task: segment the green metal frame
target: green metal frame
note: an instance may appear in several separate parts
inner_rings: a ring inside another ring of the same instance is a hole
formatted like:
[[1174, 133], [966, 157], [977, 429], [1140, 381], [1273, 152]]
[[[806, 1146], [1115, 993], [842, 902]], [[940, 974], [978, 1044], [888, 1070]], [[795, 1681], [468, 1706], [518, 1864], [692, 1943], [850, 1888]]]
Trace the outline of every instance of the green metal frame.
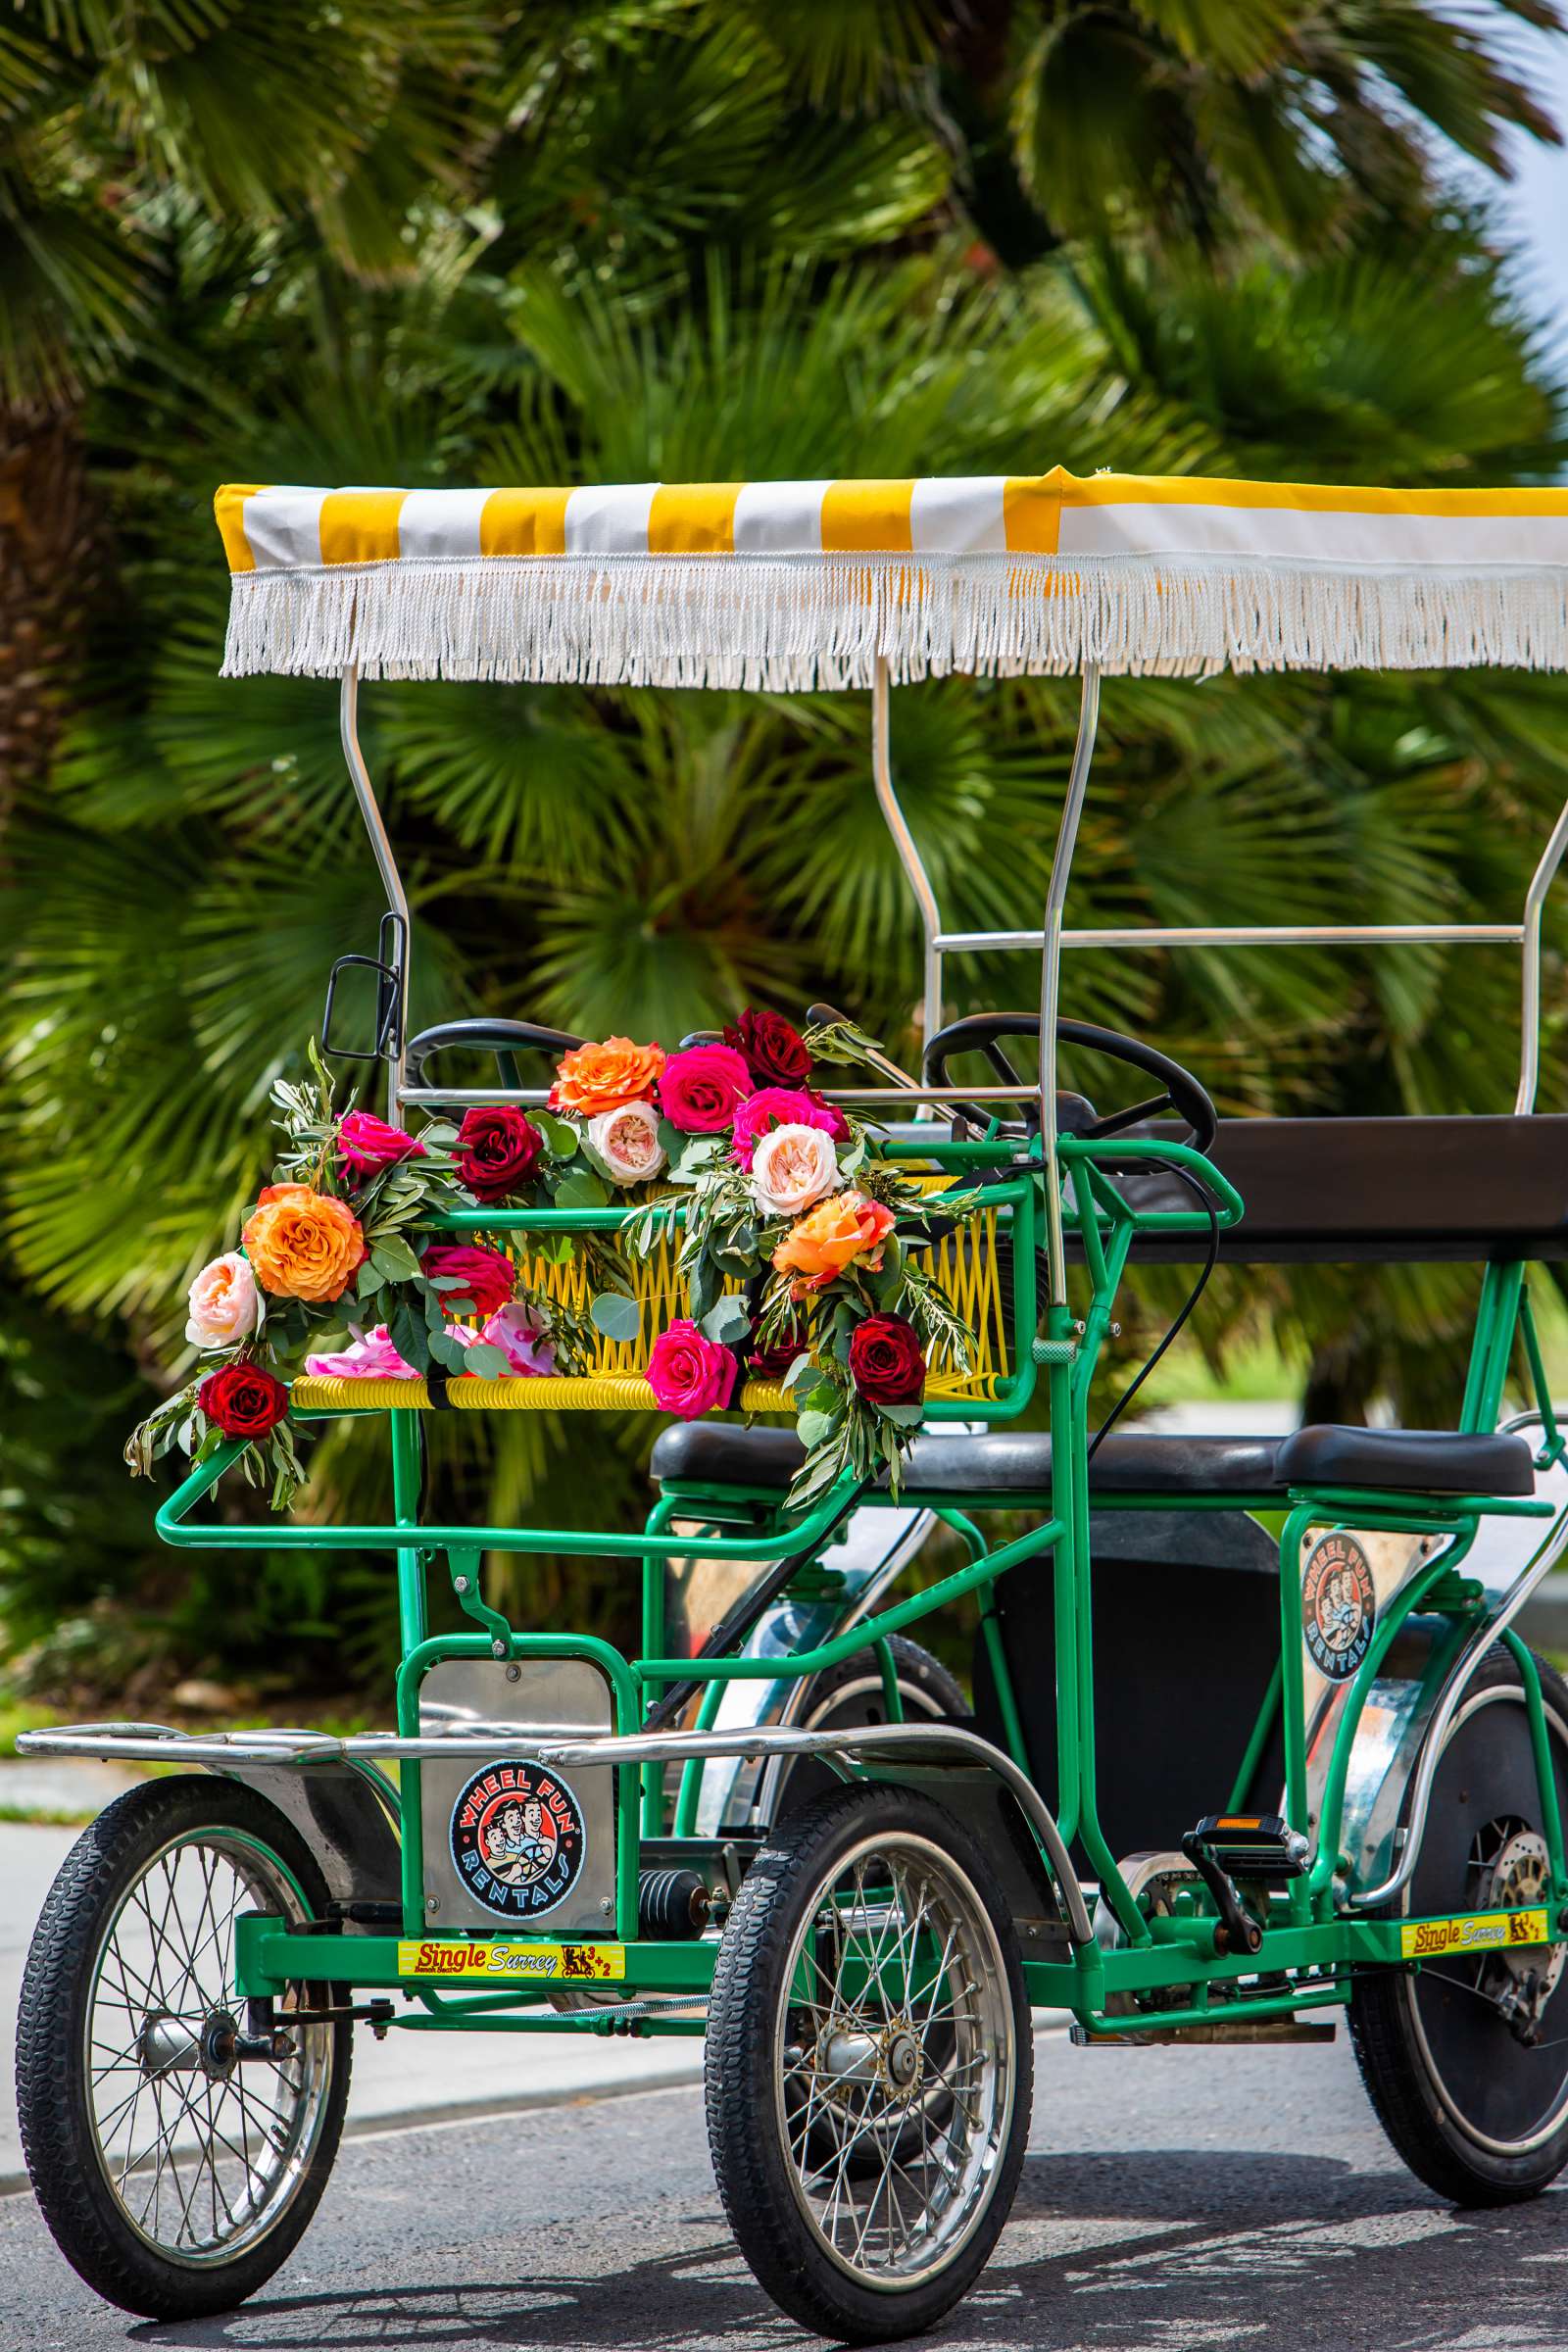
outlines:
[[[1142, 1233], [1207, 1234], [1206, 1212], [1134, 1208], [1110, 1170], [1175, 1160], [1206, 1189], [1222, 1227], [1242, 1216], [1241, 1198], [1206, 1158], [1183, 1147], [1141, 1139], [1058, 1139], [1059, 1162], [1073, 1183], [1063, 1224], [1080, 1246], [1088, 1298], [1081, 1318], [1059, 1303], [1040, 1314], [1036, 1265], [1045, 1205], [1038, 1149], [997, 1176], [997, 1140], [893, 1146], [896, 1155], [977, 1177], [979, 1202], [997, 1209], [1011, 1245], [1012, 1368], [991, 1399], [933, 1398], [930, 1421], [1006, 1421], [1024, 1410], [1044, 1373], [1054, 1444], [1051, 1494], [994, 1499], [920, 1494], [965, 1544], [967, 1561], [935, 1583], [785, 1658], [731, 1655], [699, 1661], [667, 1654], [664, 1577], [670, 1558], [797, 1563], [790, 1594], [833, 1592], [825, 1548], [848, 1504], [879, 1501], [844, 1484], [805, 1516], [789, 1519], [772, 1494], [692, 1484], [666, 1490], [637, 1537], [577, 1529], [459, 1527], [419, 1519], [420, 1447], [414, 1411], [390, 1409], [394, 1518], [387, 1524], [269, 1528], [193, 1524], [188, 1515], [243, 1448], [228, 1445], [183, 1484], [157, 1514], [158, 1532], [172, 1544], [228, 1548], [387, 1549], [395, 1556], [402, 1657], [396, 1687], [398, 1734], [417, 1738], [419, 1685], [430, 1666], [447, 1657], [582, 1658], [605, 1675], [617, 1733], [635, 1735], [650, 1704], [675, 1681], [702, 1684], [696, 1728], [709, 1729], [731, 1681], [811, 1678], [864, 1652], [878, 1667], [891, 1715], [900, 1710], [890, 1638], [955, 1600], [975, 1593], [1007, 1751], [1027, 1773], [1032, 1768], [996, 1613], [1000, 1578], [1049, 1554], [1055, 1627], [1058, 1827], [1079, 1848], [1121, 1931], [1121, 1940], [1024, 1963], [1032, 1999], [1070, 2010], [1097, 2034], [1212, 2023], [1243, 2000], [1249, 2017], [1288, 2014], [1344, 2000], [1353, 1968], [1403, 1961], [1397, 1922], [1346, 1915], [1340, 1908], [1341, 1834], [1350, 1754], [1371, 1684], [1399, 1630], [1417, 1609], [1474, 1621], [1479, 1588], [1456, 1573], [1484, 1515], [1550, 1516], [1550, 1503], [1481, 1496], [1429, 1497], [1325, 1487], [1292, 1492], [1280, 1540], [1281, 1660], [1239, 1763], [1230, 1801], [1240, 1804], [1275, 1724], [1283, 1713], [1287, 1818], [1309, 1830], [1298, 1586], [1302, 1542], [1310, 1528], [1385, 1529], [1448, 1539], [1387, 1604], [1339, 1716], [1323, 1788], [1315, 1865], [1273, 1907], [1256, 1955], [1220, 1951], [1207, 1895], [1181, 1898], [1174, 1918], [1149, 1921], [1138, 1908], [1101, 1828], [1097, 1801], [1088, 1466], [1088, 1406], [1130, 1248]], [[295, 1977], [405, 1990], [419, 2012], [393, 2021], [419, 2030], [606, 2031], [607, 2020], [556, 2014], [537, 1987], [454, 1995], [399, 1980], [397, 1938], [359, 1935], [289, 1936], [275, 1920], [241, 1922], [239, 1989], [263, 1995]], [[633, 1660], [592, 1636], [517, 1631], [481, 1597], [481, 1559], [486, 1552], [633, 1554], [641, 1561], [643, 1655]], [[614, 1924], [626, 1970], [617, 1990], [703, 1995], [712, 1972], [713, 1939], [651, 1944], [637, 1940], [640, 1847], [664, 1828], [663, 1767], [618, 1772]], [[1565, 1450], [1550, 1409], [1521, 1264], [1492, 1264], [1484, 1272], [1460, 1431], [1494, 1428], [1517, 1335], [1538, 1387], [1547, 1462]], [[1524, 1646], [1505, 1635], [1524, 1684], [1553, 1875], [1552, 1930], [1568, 1922], [1568, 1873], [1539, 1678]], [[403, 1937], [429, 1941], [423, 1923], [419, 1764], [403, 1765]], [[614, 1227], [612, 1210], [456, 1211], [442, 1229], [566, 1233]], [[440, 1557], [475, 1632], [432, 1637], [426, 1618], [426, 1578]], [[971, 1513], [999, 1507], [1039, 1511], [1028, 1530], [994, 1548]], [[673, 1808], [673, 1835], [691, 1837], [704, 1774], [700, 1757], [686, 1763]], [[1191, 1497], [1195, 1507], [1278, 1509], [1279, 1495]], [[1136, 1999], [1180, 1984], [1194, 1987], [1188, 2007], [1152, 2013]], [[640, 2032], [700, 2032], [700, 2020], [649, 2017]], [[1286, 1984], [1237, 1995], [1235, 1980], [1279, 1972]], [[1165, 1494], [1117, 1495], [1117, 1509], [1168, 1508]], [[501, 1933], [468, 1940], [529, 1942]]]

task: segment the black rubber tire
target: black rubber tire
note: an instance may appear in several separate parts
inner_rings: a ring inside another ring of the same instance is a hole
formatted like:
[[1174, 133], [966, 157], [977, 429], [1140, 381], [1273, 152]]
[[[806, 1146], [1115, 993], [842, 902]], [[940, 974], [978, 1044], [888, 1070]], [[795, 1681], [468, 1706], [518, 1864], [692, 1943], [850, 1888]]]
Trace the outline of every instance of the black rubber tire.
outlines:
[[[915, 2335], [935, 2326], [969, 2290], [990, 2257], [1013, 2202], [1028, 2141], [1033, 2081], [1032, 2021], [1011, 1919], [994, 1872], [959, 1822], [926, 1795], [887, 1785], [867, 1784], [840, 1788], [775, 1828], [746, 1877], [725, 1929], [713, 1979], [705, 2054], [705, 2091], [710, 2143], [719, 2194], [739, 2247], [761, 2287], [790, 2318], [840, 2342], [870, 2343]], [[787, 1998], [790, 1955], [807, 1907], [826, 1873], [867, 1834], [919, 1834], [957, 1866], [990, 1918], [1003, 1958], [1012, 2044], [1012, 2108], [987, 2206], [946, 2268], [912, 2288], [880, 2289], [862, 2284], [833, 2263], [802, 2216], [775, 2118], [777, 2013]]]
[[169, 2321], [204, 2317], [233, 2309], [267, 2281], [296, 2246], [324, 2190], [340, 2138], [349, 2085], [351, 2027], [332, 2026], [330, 2071], [316, 2146], [287, 2204], [267, 2232], [232, 2256], [194, 2266], [163, 2256], [132, 2226], [104, 2175], [89, 2115], [85, 2047], [98, 1950], [127, 1890], [170, 1841], [206, 1830], [238, 1832], [273, 1854], [296, 1883], [313, 1917], [321, 1915], [328, 1893], [318, 1864], [297, 1830], [277, 1809], [243, 1785], [199, 1775], [150, 1781], [116, 1800], [81, 1834], [52, 1886], [32, 1939], [22, 1988], [17, 2045], [17, 2094], [24, 2155], [39, 2206], [62, 2253], [87, 2284], [108, 2300], [141, 2317]]
[[[887, 1721], [878, 1666], [873, 1651], [869, 1648], [811, 1678], [797, 1722], [799, 1728], [842, 1728], [846, 1725], [874, 1725]], [[918, 1642], [899, 1635], [889, 1641], [906, 1719], [968, 1720], [968, 1706], [962, 1690], [949, 1670]], [[779, 1823], [843, 1786], [836, 1772], [809, 1757], [788, 1760], [780, 1773], [771, 1819]]]
[[[1544, 2191], [1568, 2163], [1568, 1974], [1553, 1988], [1542, 2016], [1544, 2048], [1525, 2049], [1494, 2007], [1459, 1984], [1391, 1966], [1366, 1970], [1356, 1977], [1348, 2012], [1351, 2040], [1370, 2100], [1392, 2143], [1415, 2176], [1444, 2198], [1463, 2206], [1486, 2207], [1522, 2200]], [[1484, 1658], [1464, 1697], [1436, 1774], [1420, 1861], [1402, 1896], [1382, 1915], [1440, 1915], [1478, 1907], [1462, 1857], [1476, 1826], [1493, 1818], [1514, 1819], [1539, 1832], [1539, 1797], [1519, 1669], [1500, 1646]], [[1568, 1818], [1568, 1688], [1550, 1666], [1537, 1660], [1555, 1751], [1559, 1802]]]

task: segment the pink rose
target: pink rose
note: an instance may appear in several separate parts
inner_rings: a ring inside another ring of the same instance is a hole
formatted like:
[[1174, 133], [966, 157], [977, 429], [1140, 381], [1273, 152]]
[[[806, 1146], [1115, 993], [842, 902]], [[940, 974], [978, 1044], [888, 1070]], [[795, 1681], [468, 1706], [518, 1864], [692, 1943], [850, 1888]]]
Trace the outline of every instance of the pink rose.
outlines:
[[651, 1352], [647, 1375], [660, 1409], [690, 1419], [729, 1405], [737, 1375], [737, 1363], [729, 1350], [709, 1340], [692, 1320], [676, 1319], [660, 1335]]
[[736, 1049], [718, 1043], [690, 1048], [667, 1058], [659, 1082], [660, 1102], [671, 1125], [684, 1132], [719, 1133], [729, 1125], [739, 1105], [752, 1091], [752, 1077], [745, 1058]]
[[737, 1109], [734, 1118], [734, 1159], [750, 1168], [758, 1140], [772, 1127], [787, 1124], [803, 1125], [819, 1129], [840, 1143], [849, 1141], [849, 1126], [838, 1109], [808, 1092], [768, 1086], [750, 1096]]
[[590, 1117], [585, 1128], [588, 1141], [618, 1184], [627, 1185], [652, 1179], [664, 1165], [665, 1153], [659, 1140], [659, 1117], [652, 1104], [639, 1100]]
[[556, 1355], [538, 1311], [525, 1301], [514, 1301], [497, 1310], [488, 1318], [477, 1335], [467, 1334], [505, 1353], [512, 1374], [538, 1378], [556, 1373]]
[[343, 1116], [337, 1130], [337, 1157], [355, 1175], [366, 1176], [414, 1156], [427, 1156], [425, 1146], [402, 1129], [389, 1124], [368, 1111], [353, 1110]]
[[391, 1342], [387, 1326], [383, 1323], [359, 1336], [342, 1351], [310, 1353], [304, 1367], [310, 1376], [395, 1380], [415, 1380], [421, 1376], [406, 1361]]
[[840, 1181], [834, 1139], [819, 1128], [796, 1122], [771, 1128], [757, 1143], [752, 1164], [752, 1186], [760, 1207], [766, 1216], [797, 1216], [835, 1190]]
[[188, 1291], [188, 1318], [184, 1334], [188, 1344], [204, 1349], [230, 1348], [252, 1336], [259, 1326], [261, 1300], [251, 1267], [245, 1257], [235, 1250], [211, 1261], [196, 1277]]

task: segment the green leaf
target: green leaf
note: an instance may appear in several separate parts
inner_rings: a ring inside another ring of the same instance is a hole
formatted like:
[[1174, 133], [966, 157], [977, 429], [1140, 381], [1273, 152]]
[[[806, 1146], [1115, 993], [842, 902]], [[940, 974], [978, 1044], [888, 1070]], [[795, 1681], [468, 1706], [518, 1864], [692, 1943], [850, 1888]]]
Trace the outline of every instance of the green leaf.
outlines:
[[787, 1390], [793, 1390], [806, 1374], [816, 1369], [809, 1353], [804, 1350], [794, 1358], [783, 1378], [782, 1386]]
[[722, 1278], [710, 1257], [704, 1252], [688, 1270], [688, 1282], [692, 1316], [700, 1325], [712, 1309], [721, 1292]]
[[912, 1429], [919, 1426], [924, 1416], [924, 1406], [918, 1402], [883, 1404], [879, 1402], [874, 1409], [881, 1418], [899, 1428]]
[[570, 1159], [579, 1147], [579, 1132], [573, 1125], [550, 1112], [540, 1109], [530, 1109], [528, 1116], [542, 1137], [547, 1153], [555, 1159]]
[[635, 1344], [641, 1329], [641, 1307], [636, 1299], [623, 1294], [611, 1292], [598, 1294], [590, 1302], [589, 1315], [594, 1327], [612, 1343], [626, 1345]]
[[428, 1350], [434, 1361], [453, 1373], [461, 1373], [467, 1367], [468, 1349], [464, 1344], [443, 1331], [428, 1333]]
[[752, 1318], [743, 1297], [730, 1293], [720, 1297], [715, 1303], [701, 1319], [701, 1328], [707, 1337], [721, 1346], [732, 1346], [751, 1330]]
[[424, 1318], [414, 1299], [405, 1294], [399, 1294], [388, 1320], [389, 1338], [401, 1356], [422, 1374], [428, 1372], [432, 1360], [429, 1337]]
[[580, 1208], [602, 1208], [609, 1205], [611, 1198], [609, 1188], [597, 1174], [588, 1169], [572, 1169], [556, 1189], [556, 1202], [560, 1207]]
[[465, 1368], [478, 1377], [488, 1379], [502, 1379], [509, 1375], [511, 1368], [508, 1358], [501, 1349], [485, 1343], [475, 1342], [465, 1350]]
[[418, 1261], [409, 1245], [396, 1233], [381, 1233], [370, 1240], [370, 1264], [385, 1281], [407, 1282], [416, 1278], [419, 1271]]

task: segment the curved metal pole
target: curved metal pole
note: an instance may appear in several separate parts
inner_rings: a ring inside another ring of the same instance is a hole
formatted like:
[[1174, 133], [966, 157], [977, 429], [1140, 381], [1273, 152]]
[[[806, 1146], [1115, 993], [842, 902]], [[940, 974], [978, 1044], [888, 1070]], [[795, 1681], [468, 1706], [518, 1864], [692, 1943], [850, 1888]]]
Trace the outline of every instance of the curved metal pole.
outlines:
[[398, 967], [399, 1001], [395, 1028], [395, 1051], [391, 1058], [388, 1077], [389, 1119], [395, 1126], [399, 1121], [412, 945], [409, 905], [395, 857], [359, 740], [357, 724], [358, 665], [350, 662], [343, 671], [340, 692], [340, 739], [356, 796], [368, 835], [390, 911], [399, 918]]
[[1539, 1075], [1541, 940], [1544, 901], [1568, 846], [1568, 802], [1564, 805], [1531, 881], [1524, 909], [1520, 1074], [1514, 1108], [1516, 1116], [1534, 1111]]
[[1098, 725], [1101, 673], [1098, 665], [1087, 665], [1083, 671], [1079, 723], [1064, 805], [1061, 813], [1045, 914], [1040, 1009], [1039, 1105], [1046, 1173], [1051, 1305], [1066, 1305], [1066, 1282], [1059, 1173], [1056, 1155], [1056, 1034], [1063, 909], [1073, 855], [1088, 783]]
[[923, 992], [923, 1037], [929, 1041], [941, 1027], [941, 952], [937, 944], [942, 925], [934, 890], [895, 792], [892, 776], [890, 751], [890, 679], [887, 659], [877, 658], [872, 688], [872, 769], [878, 803], [920, 908], [924, 938]]

